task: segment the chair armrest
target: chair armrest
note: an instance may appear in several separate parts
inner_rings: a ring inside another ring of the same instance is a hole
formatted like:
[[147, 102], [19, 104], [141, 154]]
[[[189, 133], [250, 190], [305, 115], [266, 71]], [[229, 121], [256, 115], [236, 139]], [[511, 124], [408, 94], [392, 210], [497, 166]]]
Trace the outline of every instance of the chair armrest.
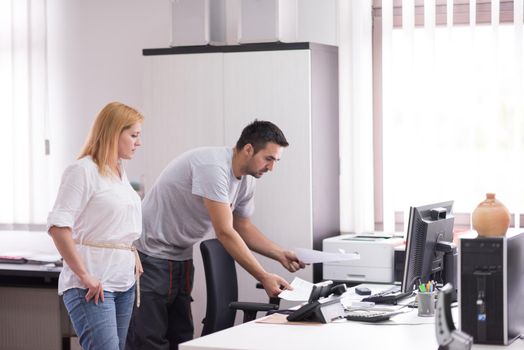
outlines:
[[229, 307], [236, 310], [249, 311], [265, 311], [274, 310], [278, 309], [278, 305], [267, 303], [245, 302], [230, 302]]
[[[274, 304], [278, 306], [280, 305], [280, 298], [278, 297], [270, 297], [269, 299], [269, 303], [272, 304]], [[264, 289], [262, 283], [258, 282], [256, 284], [256, 288], [259, 289]]]
[[237, 310], [243, 310], [244, 314], [243, 322], [253, 321], [256, 317], [257, 312], [262, 311], [266, 312], [272, 310], [278, 310], [278, 305], [266, 303], [244, 302], [231, 302], [229, 305], [230, 308]]

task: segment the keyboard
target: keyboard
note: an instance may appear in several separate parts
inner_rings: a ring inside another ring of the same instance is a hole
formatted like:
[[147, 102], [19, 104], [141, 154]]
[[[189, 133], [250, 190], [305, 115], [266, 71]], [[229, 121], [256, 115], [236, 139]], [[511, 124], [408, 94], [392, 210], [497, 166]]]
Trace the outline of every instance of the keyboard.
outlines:
[[402, 313], [402, 311], [390, 311], [368, 310], [353, 310], [355, 311], [350, 311], [346, 314], [345, 318], [350, 321], [371, 322], [378, 322], [387, 320], [391, 317], [398, 314]]
[[398, 301], [409, 296], [413, 293], [411, 292], [400, 293], [400, 286], [394, 286], [378, 293], [369, 296], [362, 299], [361, 301], [368, 302], [373, 302], [376, 304], [389, 304], [396, 305]]

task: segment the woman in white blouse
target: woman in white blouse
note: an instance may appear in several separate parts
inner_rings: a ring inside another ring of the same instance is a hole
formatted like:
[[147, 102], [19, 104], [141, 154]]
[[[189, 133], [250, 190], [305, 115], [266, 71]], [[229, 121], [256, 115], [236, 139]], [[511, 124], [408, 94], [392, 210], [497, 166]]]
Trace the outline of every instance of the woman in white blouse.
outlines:
[[143, 116], [136, 110], [121, 103], [114, 102], [105, 106], [97, 116], [78, 160], [65, 169], [55, 204], [48, 217], [48, 230], [64, 260], [64, 265], [59, 278], [58, 294], [63, 295], [64, 302], [83, 349], [123, 349], [125, 343], [135, 295], [135, 285], [142, 270], [136, 251], [131, 244], [141, 235], [141, 200], [129, 183], [122, 162], [133, 158], [136, 148], [141, 145], [140, 138]]

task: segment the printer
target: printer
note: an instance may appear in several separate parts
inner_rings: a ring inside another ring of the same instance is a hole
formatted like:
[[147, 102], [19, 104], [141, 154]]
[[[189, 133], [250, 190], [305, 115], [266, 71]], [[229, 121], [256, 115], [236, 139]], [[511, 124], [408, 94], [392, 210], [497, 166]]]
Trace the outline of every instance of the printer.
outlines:
[[344, 234], [337, 236], [328, 238], [323, 240], [323, 251], [333, 253], [358, 253], [361, 259], [338, 262], [329, 262], [323, 264], [323, 278], [332, 280], [354, 282], [394, 283], [394, 257], [395, 247], [404, 245], [404, 240], [401, 236], [393, 234], [386, 234], [370, 233], [368, 234]]

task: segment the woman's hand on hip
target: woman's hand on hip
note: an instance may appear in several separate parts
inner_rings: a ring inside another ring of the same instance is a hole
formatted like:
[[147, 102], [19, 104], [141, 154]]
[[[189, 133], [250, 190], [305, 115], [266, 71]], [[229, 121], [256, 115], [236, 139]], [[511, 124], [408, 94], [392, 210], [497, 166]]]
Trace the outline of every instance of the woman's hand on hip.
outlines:
[[88, 302], [92, 299], [94, 299], [95, 306], [96, 304], [97, 306], [100, 299], [103, 303], [104, 301], [104, 293], [102, 283], [97, 279], [90, 275], [88, 275], [82, 279], [82, 281], [86, 286], [88, 290], [85, 297], [86, 301], [87, 302]]

